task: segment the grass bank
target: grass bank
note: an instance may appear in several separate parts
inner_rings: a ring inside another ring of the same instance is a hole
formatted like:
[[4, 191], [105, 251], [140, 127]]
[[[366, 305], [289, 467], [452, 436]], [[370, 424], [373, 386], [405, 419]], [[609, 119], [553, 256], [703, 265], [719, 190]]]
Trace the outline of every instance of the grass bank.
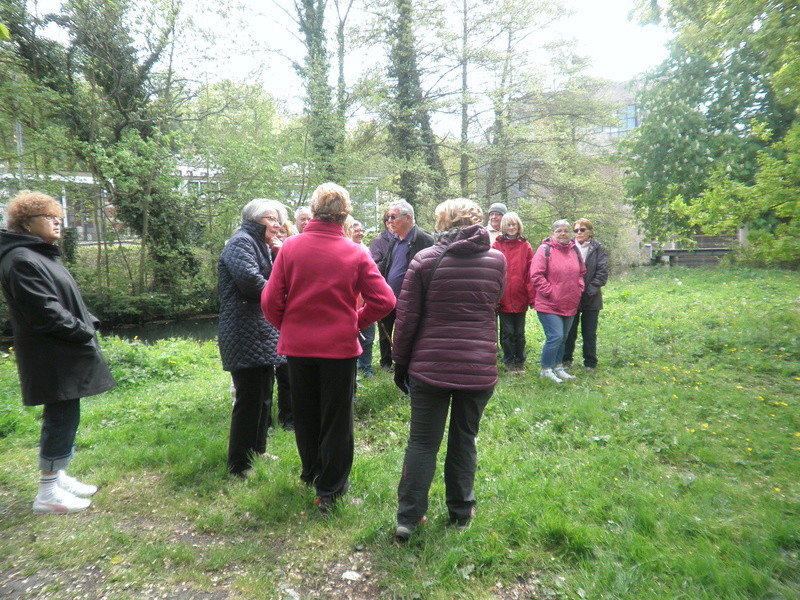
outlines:
[[800, 597], [800, 274], [783, 271], [643, 269], [609, 282], [600, 327], [601, 368], [562, 386], [536, 378], [535, 361], [542, 339], [534, 314], [528, 315], [529, 371], [522, 375], [503, 375], [484, 417], [479, 443], [478, 514], [471, 529], [462, 533], [447, 527], [440, 468], [431, 493], [430, 522], [404, 548], [391, 544], [397, 484], [407, 430], [409, 407], [385, 373], [361, 383], [357, 415], [357, 453], [349, 498], [332, 518], [321, 519], [312, 506], [313, 495], [298, 482], [299, 465], [291, 433], [276, 431], [268, 446], [281, 460], [259, 463], [254, 476], [243, 483], [226, 477], [224, 465], [230, 409], [229, 377], [221, 371], [215, 345], [183, 341], [164, 342], [149, 346], [108, 337], [103, 343], [120, 385], [114, 392], [86, 400], [74, 473], [102, 487], [90, 511], [60, 518], [32, 515], [39, 410], [20, 408], [13, 357], [0, 361], [0, 597], [18, 599], [106, 598], [115, 600], [165, 598], [188, 600], [333, 598], [452, 599], [794, 599]]

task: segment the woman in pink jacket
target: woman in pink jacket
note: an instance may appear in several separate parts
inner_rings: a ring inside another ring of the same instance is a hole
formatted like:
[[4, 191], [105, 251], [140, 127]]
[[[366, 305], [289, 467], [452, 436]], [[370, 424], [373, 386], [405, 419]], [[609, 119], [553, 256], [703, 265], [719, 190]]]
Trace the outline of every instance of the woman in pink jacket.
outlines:
[[502, 218], [500, 225], [501, 234], [497, 237], [492, 247], [500, 251], [505, 256], [507, 265], [505, 290], [498, 307], [498, 315], [500, 327], [500, 338], [504, 364], [509, 372], [524, 372], [526, 339], [525, 334], [526, 316], [529, 305], [534, 304], [529, 288], [530, 270], [533, 254], [532, 248], [526, 238], [522, 237], [523, 226], [517, 212], [508, 212]]
[[559, 383], [567, 379], [575, 379], [564, 368], [562, 364], [566, 338], [579, 305], [584, 286], [583, 278], [586, 270], [580, 252], [571, 239], [571, 226], [568, 220], [558, 220], [553, 224], [551, 237], [544, 240], [534, 255], [531, 267], [530, 286], [531, 294], [535, 294], [534, 306], [546, 336], [541, 355], [541, 369], [540, 376]]
[[[261, 306], [267, 320], [280, 330], [278, 352], [288, 357], [289, 373], [296, 441], [302, 465], [301, 480], [316, 487], [318, 511], [326, 515], [348, 488], [354, 448], [352, 403], [356, 360], [362, 351], [358, 341], [358, 332], [386, 315], [394, 308], [395, 297], [370, 255], [364, 248], [345, 237], [342, 225], [352, 208], [347, 190], [333, 183], [325, 183], [314, 191], [311, 204], [313, 217], [301, 234], [287, 239], [278, 255], [270, 278], [262, 293]], [[357, 309], [359, 293], [365, 303]]]

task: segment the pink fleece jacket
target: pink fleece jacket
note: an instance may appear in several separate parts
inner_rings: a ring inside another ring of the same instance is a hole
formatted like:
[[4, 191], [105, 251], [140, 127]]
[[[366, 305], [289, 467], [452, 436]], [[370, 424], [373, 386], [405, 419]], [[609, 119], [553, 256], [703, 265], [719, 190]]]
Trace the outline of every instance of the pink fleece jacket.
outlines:
[[[388, 314], [395, 306], [395, 297], [366, 249], [344, 237], [342, 225], [312, 219], [306, 226], [302, 234], [288, 238], [280, 250], [267, 284], [262, 292], [261, 305], [265, 318], [280, 331], [278, 353], [288, 356], [340, 359], [357, 357], [362, 350], [358, 341], [358, 331]], [[359, 293], [365, 302], [360, 308], [356, 308]]]
[[[531, 294], [535, 294], [534, 308], [538, 312], [567, 316], [576, 315], [584, 287], [584, 276], [586, 269], [582, 259], [574, 247], [574, 242], [563, 245], [547, 237], [535, 252], [531, 266], [529, 286]], [[549, 258], [546, 256], [545, 247], [550, 246]]]

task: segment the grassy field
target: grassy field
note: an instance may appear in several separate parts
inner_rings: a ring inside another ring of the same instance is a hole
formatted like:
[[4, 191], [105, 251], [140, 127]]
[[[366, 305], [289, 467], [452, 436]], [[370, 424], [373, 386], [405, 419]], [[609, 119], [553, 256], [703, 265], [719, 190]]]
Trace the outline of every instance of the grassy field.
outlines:
[[13, 357], [0, 360], [0, 597], [11, 599], [171, 599], [175, 600], [369, 598], [441, 600], [462, 599], [798, 599], [800, 588], [800, 273], [733, 269], [691, 270], [660, 268], [611, 278], [600, 323], [600, 369], [561, 386], [537, 377], [536, 361], [543, 336], [533, 313], [528, 316], [529, 368], [524, 375], [503, 374], [481, 425], [477, 483], [478, 513], [471, 528], [461, 533], [447, 526], [440, 468], [432, 490], [429, 522], [402, 548], [392, 543], [397, 484], [407, 432], [408, 404], [385, 373], [360, 383], [356, 415], [357, 451], [349, 497], [328, 520], [318, 516], [312, 494], [298, 481], [299, 463], [291, 433], [276, 431], [268, 449], [281, 460], [260, 462], [252, 478], [241, 482], [227, 477], [224, 466], [230, 410], [229, 377], [221, 371], [215, 345], [173, 340], [151, 346], [109, 338], [102, 342], [120, 384], [115, 391], [85, 401], [74, 474], [102, 486], [91, 509], [81, 514], [57, 517], [33, 515], [39, 410], [20, 407]]

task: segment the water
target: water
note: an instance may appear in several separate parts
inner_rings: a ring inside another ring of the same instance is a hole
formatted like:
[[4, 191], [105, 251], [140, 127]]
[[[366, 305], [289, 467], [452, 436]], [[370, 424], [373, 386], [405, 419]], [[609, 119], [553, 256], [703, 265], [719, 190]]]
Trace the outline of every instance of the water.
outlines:
[[[173, 338], [188, 338], [203, 341], [216, 340], [218, 333], [218, 316], [199, 317], [178, 321], [163, 321], [133, 326], [121, 326], [110, 328], [101, 327], [101, 334], [108, 336], [113, 335], [125, 339], [138, 339], [148, 343], [154, 342], [158, 340]], [[13, 344], [13, 338], [9, 336], [0, 336], [0, 352], [6, 353]]]
[[172, 338], [185, 338], [203, 341], [216, 340], [218, 332], [218, 316], [200, 317], [178, 321], [156, 322], [133, 326], [122, 326], [109, 329], [101, 328], [101, 334], [106, 335], [113, 335], [125, 339], [132, 339], [136, 338], [142, 341], [150, 343], [160, 340]]

